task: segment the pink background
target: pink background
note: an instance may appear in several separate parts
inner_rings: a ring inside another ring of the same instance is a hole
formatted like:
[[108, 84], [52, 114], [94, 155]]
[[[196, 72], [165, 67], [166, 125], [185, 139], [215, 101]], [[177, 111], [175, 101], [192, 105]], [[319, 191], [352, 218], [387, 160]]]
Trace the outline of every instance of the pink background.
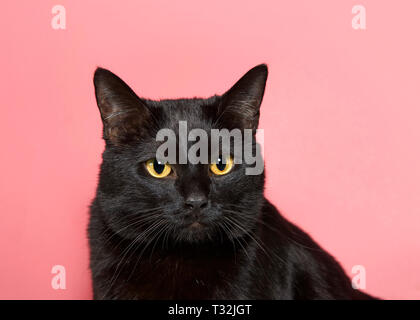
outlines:
[[[89, 204], [94, 195], [103, 144], [101, 138], [101, 122], [94, 98], [92, 79], [94, 68], [99, 65], [108, 68], [122, 77], [141, 95], [152, 98], [207, 96], [225, 91], [248, 69], [262, 62], [268, 63], [270, 71], [260, 126], [265, 132], [267, 195], [287, 217], [306, 230], [341, 262], [349, 275], [353, 265], [364, 265], [367, 273], [367, 292], [386, 298], [420, 298], [420, 125], [420, 92], [419, 1], [332, 0], [328, 1], [89, 1], [11, 1], [2, 1], [0, 9], [1, 68], [0, 173], [0, 298], [46, 299], [90, 299], [91, 292], [86, 231]], [[67, 10], [67, 30], [53, 30], [51, 26], [51, 7], [61, 3]], [[51, 267], [62, 264], [67, 270], [67, 290], [54, 290], [51, 286]], [[367, 11], [367, 30], [352, 30], [352, 5], [363, 4]]]

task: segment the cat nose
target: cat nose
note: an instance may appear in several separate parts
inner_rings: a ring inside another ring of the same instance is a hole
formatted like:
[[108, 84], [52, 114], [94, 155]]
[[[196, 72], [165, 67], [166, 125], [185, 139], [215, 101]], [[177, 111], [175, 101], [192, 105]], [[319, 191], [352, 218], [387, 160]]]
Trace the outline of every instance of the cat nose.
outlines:
[[189, 209], [201, 209], [206, 207], [208, 203], [208, 201], [207, 197], [203, 194], [200, 194], [194, 193], [190, 195], [185, 199], [185, 206]]

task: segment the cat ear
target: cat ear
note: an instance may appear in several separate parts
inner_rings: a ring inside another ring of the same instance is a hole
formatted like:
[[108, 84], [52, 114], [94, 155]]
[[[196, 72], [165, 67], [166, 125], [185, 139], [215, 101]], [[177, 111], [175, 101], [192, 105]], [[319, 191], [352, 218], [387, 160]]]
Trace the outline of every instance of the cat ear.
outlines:
[[94, 75], [94, 81], [96, 100], [100, 111], [103, 124], [103, 136], [105, 140], [117, 145], [127, 143], [134, 139], [138, 139], [144, 129], [142, 125], [152, 116], [150, 111], [145, 104], [124, 81], [110, 71], [101, 68], [97, 68]]
[[222, 96], [222, 101], [220, 106], [221, 110], [219, 110], [220, 116], [225, 124], [228, 124], [231, 128], [250, 129], [257, 129], [260, 114], [259, 110], [263, 98], [268, 72], [268, 68], [264, 63], [251, 69], [239, 80], [235, 84], [235, 85]]

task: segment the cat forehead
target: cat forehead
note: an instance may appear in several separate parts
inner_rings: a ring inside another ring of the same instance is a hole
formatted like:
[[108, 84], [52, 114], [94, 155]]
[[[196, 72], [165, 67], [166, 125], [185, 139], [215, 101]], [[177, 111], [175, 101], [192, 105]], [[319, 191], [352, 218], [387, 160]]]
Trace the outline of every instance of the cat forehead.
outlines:
[[210, 129], [217, 115], [217, 109], [219, 101], [219, 97], [215, 96], [207, 99], [194, 98], [188, 99], [165, 100], [155, 101], [151, 103], [154, 112], [159, 118], [161, 127], [164, 128], [174, 129], [179, 127], [179, 122], [186, 122], [188, 129], [199, 128], [206, 129]]

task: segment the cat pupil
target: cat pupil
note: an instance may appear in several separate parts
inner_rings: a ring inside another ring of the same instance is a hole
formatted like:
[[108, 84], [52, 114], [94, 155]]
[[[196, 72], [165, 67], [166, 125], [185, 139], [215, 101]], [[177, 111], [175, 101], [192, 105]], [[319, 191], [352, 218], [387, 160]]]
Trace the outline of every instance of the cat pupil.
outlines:
[[165, 167], [166, 166], [155, 159], [153, 165], [153, 167], [156, 173], [161, 174], [163, 171]]
[[220, 158], [219, 158], [217, 163], [216, 164], [216, 168], [217, 166], [218, 170], [222, 171], [226, 168], [226, 164], [224, 163], [222, 163], [222, 159]]

